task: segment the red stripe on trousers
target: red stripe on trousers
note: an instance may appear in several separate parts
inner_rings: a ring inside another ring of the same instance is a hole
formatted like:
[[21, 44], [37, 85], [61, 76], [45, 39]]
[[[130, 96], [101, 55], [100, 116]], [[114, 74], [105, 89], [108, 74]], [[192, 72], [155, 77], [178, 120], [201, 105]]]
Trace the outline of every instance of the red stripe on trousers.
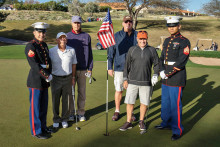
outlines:
[[182, 130], [180, 126], [180, 122], [181, 124], [180, 119], [180, 107], [179, 106], [181, 94], [181, 87], [179, 87], [178, 99], [177, 102], [178, 112], [177, 116], [178, 114], [178, 127], [180, 130], [180, 136], [182, 134]]
[[33, 135], [35, 136], [36, 135], [34, 123], [34, 90], [32, 87], [32, 94], [31, 107], [32, 121], [32, 125]]

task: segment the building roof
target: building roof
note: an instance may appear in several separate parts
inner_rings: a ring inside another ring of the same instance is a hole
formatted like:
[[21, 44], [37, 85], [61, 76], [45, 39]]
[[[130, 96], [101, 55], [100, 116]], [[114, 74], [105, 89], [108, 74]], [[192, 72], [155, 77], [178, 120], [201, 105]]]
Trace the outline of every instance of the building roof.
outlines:
[[99, 6], [109, 6], [114, 10], [126, 10], [127, 8], [126, 9], [126, 4], [124, 3], [115, 2], [113, 3], [99, 3]]

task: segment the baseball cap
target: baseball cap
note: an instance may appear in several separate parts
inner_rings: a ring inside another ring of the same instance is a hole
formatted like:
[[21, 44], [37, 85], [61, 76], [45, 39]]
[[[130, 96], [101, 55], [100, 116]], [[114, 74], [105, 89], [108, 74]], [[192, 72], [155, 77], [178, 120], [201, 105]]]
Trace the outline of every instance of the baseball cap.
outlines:
[[80, 16], [73, 16], [72, 18], [72, 22], [80, 22], [81, 24], [82, 20]]
[[142, 38], [143, 39], [147, 39], [148, 37], [148, 35], [146, 31], [139, 31], [137, 35], [138, 40], [139, 39]]
[[124, 22], [129, 21], [133, 22], [133, 18], [130, 16], [124, 16], [123, 21]]
[[62, 36], [66, 36], [67, 38], [67, 35], [63, 32], [59, 32], [56, 37], [56, 39], [57, 39]]

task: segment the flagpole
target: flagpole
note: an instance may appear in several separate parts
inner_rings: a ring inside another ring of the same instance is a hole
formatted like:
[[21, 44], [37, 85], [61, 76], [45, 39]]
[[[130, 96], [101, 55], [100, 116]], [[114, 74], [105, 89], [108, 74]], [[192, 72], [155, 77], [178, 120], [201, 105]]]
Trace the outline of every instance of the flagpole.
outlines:
[[107, 83], [106, 88], [106, 132], [105, 136], [109, 136], [108, 129], [108, 47], [107, 49], [107, 80], [106, 85]]

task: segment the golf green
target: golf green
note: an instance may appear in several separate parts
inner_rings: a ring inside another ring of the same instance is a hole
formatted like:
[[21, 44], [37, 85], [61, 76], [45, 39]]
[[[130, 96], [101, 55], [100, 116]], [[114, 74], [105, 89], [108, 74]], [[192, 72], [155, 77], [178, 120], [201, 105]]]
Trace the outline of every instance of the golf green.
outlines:
[[[122, 101], [121, 110], [121, 120], [114, 122], [110, 120], [114, 111], [114, 93], [113, 78], [109, 76], [109, 111], [108, 122], [109, 136], [104, 136], [106, 129], [106, 114], [105, 110], [106, 94], [106, 62], [95, 62], [94, 67], [93, 76], [98, 80], [90, 85], [87, 80], [87, 88], [86, 113], [87, 121], [78, 123], [81, 130], [77, 131], [75, 128], [75, 122], [68, 125], [70, 125], [67, 129], [60, 128], [58, 132], [54, 133], [50, 139], [44, 140], [39, 140], [32, 137], [30, 133], [29, 116], [29, 108], [28, 89], [26, 86], [26, 80], [29, 69], [29, 65], [25, 59], [0, 59], [0, 117], [0, 131], [1, 129], [0, 138], [1, 146], [5, 147], [10, 146], [101, 146], [175, 146], [219, 146], [220, 143], [219, 138], [220, 129], [219, 125], [220, 115], [220, 101], [219, 97], [220, 91], [220, 69], [200, 67], [187, 67], [188, 76], [187, 85], [184, 90], [182, 102], [183, 102], [183, 115], [184, 135], [179, 141], [171, 141], [172, 132], [169, 130], [158, 130], [154, 129], [154, 126], [160, 123], [161, 91], [160, 82], [155, 86], [153, 96], [151, 102], [150, 109], [147, 121], [148, 130], [145, 134], [141, 135], [138, 125], [138, 121], [133, 123], [133, 129], [123, 132], [119, 131], [119, 127], [126, 121], [126, 106]], [[49, 88], [49, 102], [47, 120], [48, 127], [54, 123], [52, 121], [51, 92]], [[139, 98], [136, 103], [134, 112], [137, 118], [139, 118]]]

